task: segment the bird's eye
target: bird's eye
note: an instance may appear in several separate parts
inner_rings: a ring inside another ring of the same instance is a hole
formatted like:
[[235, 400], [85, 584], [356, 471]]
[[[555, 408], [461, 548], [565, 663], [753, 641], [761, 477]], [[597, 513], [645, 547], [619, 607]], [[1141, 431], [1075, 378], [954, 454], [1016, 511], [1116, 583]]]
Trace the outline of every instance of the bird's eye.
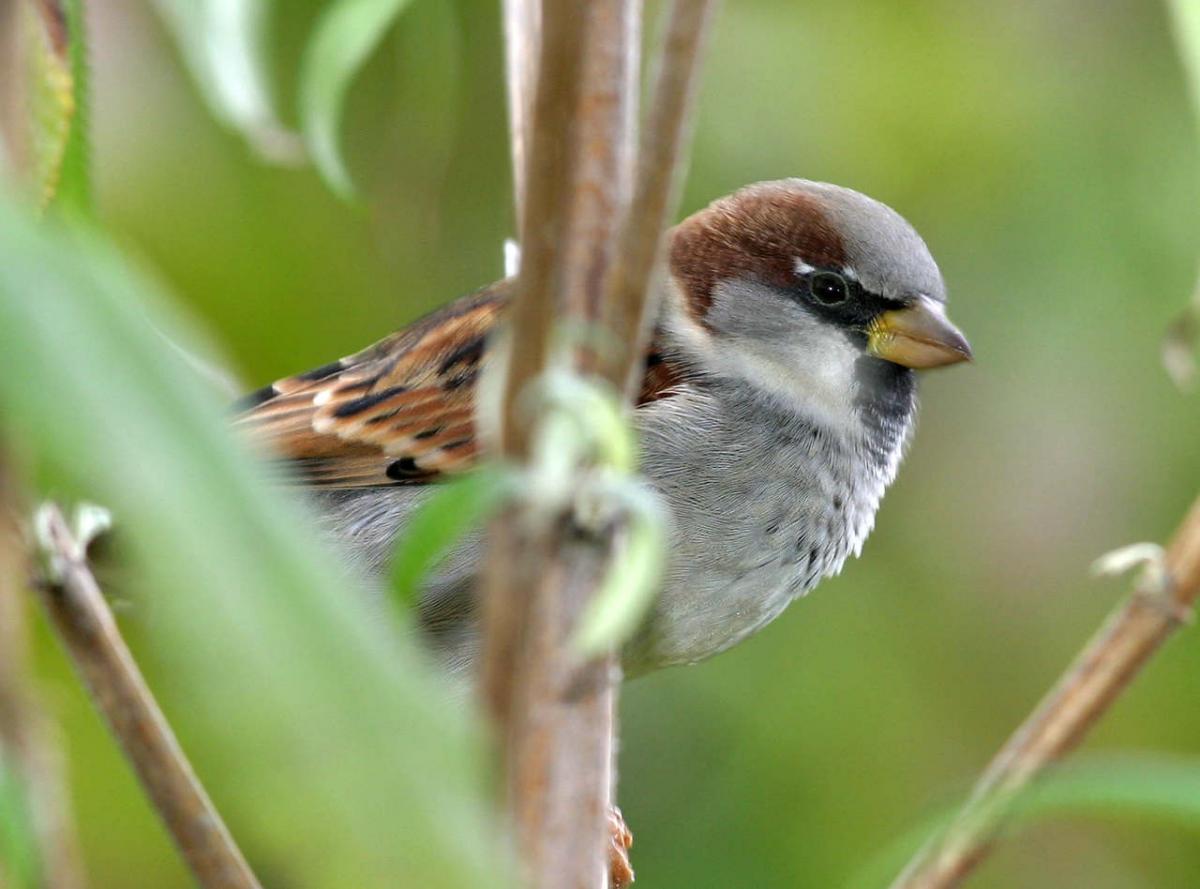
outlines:
[[818, 272], [812, 276], [810, 283], [810, 289], [813, 296], [819, 303], [829, 306], [840, 304], [848, 298], [848, 287], [846, 282], [840, 275], [830, 272]]

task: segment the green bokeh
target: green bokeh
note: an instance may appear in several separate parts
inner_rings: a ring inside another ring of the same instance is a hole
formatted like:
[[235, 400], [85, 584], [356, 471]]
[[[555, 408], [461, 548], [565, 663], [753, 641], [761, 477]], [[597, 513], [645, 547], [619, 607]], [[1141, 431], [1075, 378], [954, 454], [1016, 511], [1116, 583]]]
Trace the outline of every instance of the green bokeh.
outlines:
[[[928, 0], [920, 3], [729, 0], [716, 24], [684, 208], [689, 211], [748, 181], [797, 175], [854, 186], [894, 205], [925, 234], [950, 284], [952, 315], [972, 339], [978, 361], [927, 380], [920, 434], [862, 558], [756, 638], [700, 668], [672, 670], [630, 683], [623, 696], [621, 803], [635, 834], [639, 886], [840, 886], [877, 850], [960, 793], [1122, 593], [1122, 584], [1087, 579], [1090, 559], [1117, 545], [1166, 536], [1200, 488], [1200, 400], [1175, 392], [1158, 364], [1159, 335], [1190, 292], [1200, 243], [1200, 149], [1164, 9], [1152, 2]], [[92, 4], [94, 152], [98, 214], [210, 327], [249, 386], [349, 353], [429, 309], [497, 277], [511, 220], [497, 4], [460, 1], [450, 24], [434, 0], [416, 1], [352, 90], [345, 144], [366, 208], [341, 205], [311, 172], [261, 165], [203, 109], [161, 27], [140, 3]], [[77, 812], [93, 887], [187, 887], [189, 881], [51, 642], [40, 637], [40, 656], [69, 739]], [[1194, 835], [1148, 826], [1069, 821], [1038, 829], [1003, 847], [973, 887], [1136, 889], [1200, 884], [1200, 848]], [[1200, 749], [1200, 641], [1191, 630], [1168, 647], [1088, 743], [1093, 750], [1155, 749], [1190, 754]], [[294, 78], [299, 40], [316, 4], [283, 3], [281, 82]], [[236, 767], [195, 754], [217, 797]], [[136, 647], [145, 619], [134, 611], [123, 618]], [[148, 664], [152, 684], [172, 682]]]

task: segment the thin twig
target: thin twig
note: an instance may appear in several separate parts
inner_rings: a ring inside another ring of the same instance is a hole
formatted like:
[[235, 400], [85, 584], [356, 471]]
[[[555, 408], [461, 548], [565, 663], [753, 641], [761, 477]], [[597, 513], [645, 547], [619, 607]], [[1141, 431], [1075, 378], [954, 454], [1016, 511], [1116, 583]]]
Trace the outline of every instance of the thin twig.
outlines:
[[46, 552], [50, 565], [47, 578], [38, 585], [40, 597], [54, 627], [75, 664], [95, 704], [105, 718], [200, 885], [208, 889], [259, 889], [259, 884], [199, 782], [149, 690], [119, 632], [109, 608], [87, 564], [85, 555], [56, 506], [47, 504], [42, 515]]
[[0, 754], [16, 768], [24, 790], [36, 836], [38, 860], [43, 883], [56, 889], [75, 889], [84, 885], [65, 781], [65, 762], [56, 726], [39, 702], [29, 664], [28, 612], [24, 587], [27, 574], [24, 542], [18, 522], [17, 495], [0, 460]]
[[647, 321], [654, 307], [652, 278], [662, 246], [662, 236], [676, 209], [693, 126], [695, 101], [705, 40], [716, 4], [715, 0], [673, 0], [667, 11], [663, 45], [657, 55], [651, 104], [640, 140], [638, 170], [634, 196], [622, 228], [615, 265], [605, 294], [605, 327], [612, 335], [613, 348], [607, 351], [603, 375], [624, 391], [630, 391], [641, 368], [639, 360]]
[[503, 24], [505, 40], [505, 62], [514, 201], [518, 226], [523, 222], [528, 147], [532, 136], [532, 102], [537, 75], [537, 54], [540, 43], [540, 8], [537, 0], [503, 0]]
[[959, 885], [988, 854], [1013, 800], [1048, 766], [1076, 747], [1155, 652], [1188, 617], [1200, 593], [1200, 499], [1196, 501], [1173, 537], [1164, 555], [1165, 583], [1158, 588], [1148, 579], [1141, 580], [1123, 606], [1102, 627], [1047, 696], [1008, 741], [983, 773], [965, 806], [939, 837], [922, 849], [894, 883], [891, 889], [948, 889]]

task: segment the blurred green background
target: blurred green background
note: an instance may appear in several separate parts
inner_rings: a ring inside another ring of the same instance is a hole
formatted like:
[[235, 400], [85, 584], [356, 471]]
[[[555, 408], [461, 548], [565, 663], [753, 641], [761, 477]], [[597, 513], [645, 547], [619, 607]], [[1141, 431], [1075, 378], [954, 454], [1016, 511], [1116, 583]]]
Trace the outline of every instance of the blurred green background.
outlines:
[[[672, 670], [630, 683], [623, 694], [620, 800], [634, 833], [639, 886], [838, 886], [905, 829], [955, 799], [1113, 605], [1125, 586], [1087, 578], [1089, 561], [1129, 541], [1164, 539], [1200, 488], [1200, 402], [1173, 389], [1157, 360], [1162, 330], [1190, 293], [1200, 241], [1200, 149], [1165, 9], [1147, 0], [1076, 2], [736, 0], [721, 10], [706, 70], [684, 212], [751, 181], [797, 175], [856, 187], [898, 208], [924, 235], [944, 268], [955, 318], [976, 347], [977, 363], [926, 379], [920, 434], [861, 559], [741, 647], [697, 668]], [[265, 166], [210, 117], [154, 11], [136, 0], [91, 4], [94, 160], [99, 216], [210, 327], [248, 387], [355, 350], [445, 301], [501, 275], [501, 241], [512, 232], [497, 3], [416, 0], [356, 82], [345, 121], [347, 156], [365, 199], [358, 208], [339, 202], [310, 170]], [[42, 634], [38, 651], [68, 742], [76, 812], [93, 886], [190, 886], [173, 850], [52, 642]], [[1200, 844], [1194, 834], [1156, 824], [1070, 820], [1041, 825], [1004, 844], [971, 886], [1127, 888], [1200, 886]], [[1200, 752], [1200, 641], [1192, 630], [1166, 648], [1088, 743], [1089, 750]], [[279, 3], [277, 78], [287, 99], [302, 45], [320, 3]], [[193, 748], [195, 762], [216, 796], [238, 780], [235, 766]], [[121, 617], [136, 646], [145, 622], [135, 608]], [[152, 685], [172, 683], [148, 664]]]

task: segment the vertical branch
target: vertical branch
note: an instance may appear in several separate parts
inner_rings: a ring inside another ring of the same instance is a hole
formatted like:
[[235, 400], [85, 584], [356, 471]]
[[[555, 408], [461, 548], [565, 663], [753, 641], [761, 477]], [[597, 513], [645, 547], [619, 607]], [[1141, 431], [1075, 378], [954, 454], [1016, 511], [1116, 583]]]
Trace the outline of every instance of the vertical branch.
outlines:
[[651, 105], [640, 143], [636, 190], [621, 233], [616, 262], [605, 295], [605, 327], [612, 335], [613, 348], [608, 354], [602, 376], [629, 392], [641, 367], [639, 357], [654, 303], [653, 273], [661, 251], [662, 234], [675, 212], [693, 126], [695, 101], [705, 40], [716, 4], [714, 0], [673, 0], [667, 11], [663, 45], [657, 57]]
[[65, 786], [63, 758], [54, 725], [38, 705], [29, 665], [28, 617], [25, 600], [26, 570], [25, 546], [19, 527], [16, 495], [6, 474], [4, 465], [0, 462], [0, 754], [13, 764], [23, 785], [36, 835], [37, 851], [44, 883], [57, 889], [75, 889], [84, 885]]
[[[512, 100], [515, 108], [532, 107], [534, 114], [524, 167], [537, 175], [522, 174], [527, 190], [519, 195], [522, 257], [509, 322], [511, 341], [501, 397], [500, 450], [505, 456], [522, 460], [527, 456], [529, 429], [519, 409], [522, 392], [545, 369], [555, 314], [555, 286], [562, 255], [559, 238], [566, 226], [569, 188], [569, 136], [583, 41], [584, 17], [574, 15], [567, 5], [549, 2], [540, 29], [543, 41], [538, 54], [535, 101]], [[493, 523], [483, 599], [485, 634], [482, 656], [483, 692], [486, 705], [499, 727], [502, 745], [507, 745], [518, 662], [532, 598], [515, 576], [521, 559], [520, 542], [511, 514]], [[533, 53], [526, 47], [511, 55], [526, 57]], [[526, 29], [521, 36], [532, 37]]]
[[572, 226], [561, 291], [565, 313], [574, 322], [582, 322], [592, 329], [603, 322], [604, 291], [617, 247], [618, 226], [626, 214], [633, 190], [635, 129], [640, 52], [641, 8], [634, 0], [593, 0], [587, 7], [589, 26], [576, 119], [576, 168], [570, 216]]
[[537, 0], [503, 0], [502, 5], [505, 46], [505, 63], [514, 201], [518, 225], [522, 224], [526, 190], [525, 185], [528, 149], [531, 138], [532, 101], [537, 75], [537, 55], [540, 44], [540, 9]]
[[[606, 818], [612, 783], [612, 738], [614, 689], [602, 663], [582, 668], [566, 644], [605, 567], [607, 554], [591, 538], [572, 538], [561, 528], [544, 535], [526, 535], [518, 529], [493, 535], [492, 546], [504, 546], [513, 560], [500, 577], [520, 596], [527, 597], [527, 615], [513, 667], [511, 706], [507, 722], [502, 725], [508, 803], [525, 880], [536, 889], [597, 889], [605, 873]], [[494, 572], [488, 596], [498, 593]], [[585, 677], [582, 692], [574, 689], [582, 673]]]
[[988, 854], [1014, 800], [1049, 766], [1077, 747], [1158, 649], [1188, 617], [1200, 594], [1200, 499], [1196, 500], [1163, 555], [1164, 578], [1160, 585], [1143, 578], [1124, 605], [1101, 628], [1035, 710], [1014, 733], [982, 774], [966, 804], [943, 833], [919, 852], [893, 884], [891, 889], [950, 889], [959, 885]]
[[57, 507], [47, 506], [44, 513], [47, 556], [53, 577], [39, 587], [44, 608], [86, 685], [95, 704], [108, 723], [200, 886], [210, 889], [261, 889], [201, 785], [152, 697], [116, 627], [116, 623], [87, 564], [80, 543], [74, 539]]
[[[508, 50], [516, 186], [522, 255], [511, 319], [511, 340], [502, 414], [502, 447], [516, 459], [528, 457], [530, 419], [519, 410], [521, 393], [548, 367], [553, 333], [564, 317], [583, 324], [597, 320], [619, 218], [628, 205], [632, 179], [632, 123], [635, 114], [638, 14], [634, 0], [597, 0], [583, 13], [549, 1], [539, 13], [515, 0], [506, 5], [506, 31], [527, 41]], [[535, 887], [594, 889], [605, 875], [607, 814], [612, 799], [615, 699], [611, 658], [584, 667], [583, 693], [571, 693], [581, 676], [580, 664], [566, 644], [602, 576], [608, 556], [607, 541], [583, 538], [572, 530], [568, 515], [536, 526], [517, 513], [493, 525], [485, 574], [484, 693], [498, 727], [507, 777], [508, 803], [527, 880]], [[531, 66], [533, 33], [539, 20], [542, 40], [536, 65]], [[522, 110], [532, 107], [532, 128], [521, 126]], [[533, 101], [519, 95], [522, 85], [536, 87]], [[532, 66], [539, 72], [537, 79], [527, 77]]]
[[[617, 333], [624, 342], [592, 339], [587, 347], [576, 345], [572, 365], [585, 372], [602, 365], [608, 378], [622, 383], [641, 372], [650, 276], [671, 205], [682, 143], [686, 138], [701, 38], [711, 5], [707, 0], [683, 0], [673, 4], [637, 183], [633, 153], [641, 21], [637, 0], [596, 0], [583, 10], [547, 0], [538, 12], [511, 0], [506, 8], [506, 31], [528, 42], [540, 29], [533, 100], [521, 97], [533, 54], [528, 44], [509, 48], [509, 78], [522, 258], [516, 281], [502, 391], [500, 443], [504, 456], [521, 461], [547, 456], [531, 453], [534, 427], [522, 393], [551, 365], [552, 340], [560, 328]], [[612, 557], [612, 536], [576, 528], [568, 502], [515, 508], [492, 526], [484, 582], [483, 693], [497, 727], [506, 770], [508, 802], [526, 875], [533, 887], [594, 889], [602, 873], [611, 799], [616, 663], [613, 654], [582, 665], [568, 644]], [[530, 107], [533, 120], [520, 123]], [[610, 300], [624, 301], [614, 312]]]
[[523, 178], [524, 188], [520, 225], [522, 258], [509, 319], [511, 339], [502, 397], [501, 452], [510, 457], [524, 458], [528, 455], [529, 425], [519, 413], [521, 392], [546, 368], [555, 318], [557, 289], [563, 277], [573, 169], [574, 113], [578, 94], [587, 19], [569, 4], [547, 2], [541, 11], [541, 37], [532, 110], [532, 123]]
[[[558, 589], [543, 580], [544, 598], [530, 625], [544, 629], [542, 654], [532, 653], [554, 669], [530, 673], [530, 735], [544, 735], [551, 755], [525, 759], [518, 781], [537, 782], [540, 772], [554, 777], [557, 790], [525, 813], [526, 837], [535, 836], [544, 846], [537, 856], [544, 885], [556, 885], [553, 875], [573, 873], [579, 886], [592, 886], [605, 869], [605, 835], [615, 792], [615, 750], [618, 666], [613, 652], [581, 668], [566, 647], [612, 556], [612, 540], [562, 541], [557, 554], [565, 571]], [[640, 60], [641, 8], [637, 0], [593, 0], [587, 7], [588, 24], [575, 118], [573, 183], [563, 271], [558, 300], [563, 315], [576, 330], [601, 331], [605, 293], [615, 257], [620, 222], [628, 210], [633, 188], [635, 131]], [[587, 341], [577, 342], [573, 361], [585, 373], [593, 368], [598, 355]], [[633, 876], [625, 862], [622, 875], [609, 875], [616, 883]], [[539, 717], [539, 702], [557, 702]], [[620, 862], [625, 860], [625, 847], [614, 844]], [[573, 692], [569, 685], [584, 687], [584, 693]], [[550, 680], [546, 686], [537, 689], [538, 680]], [[541, 746], [536, 740], [527, 750]]]

